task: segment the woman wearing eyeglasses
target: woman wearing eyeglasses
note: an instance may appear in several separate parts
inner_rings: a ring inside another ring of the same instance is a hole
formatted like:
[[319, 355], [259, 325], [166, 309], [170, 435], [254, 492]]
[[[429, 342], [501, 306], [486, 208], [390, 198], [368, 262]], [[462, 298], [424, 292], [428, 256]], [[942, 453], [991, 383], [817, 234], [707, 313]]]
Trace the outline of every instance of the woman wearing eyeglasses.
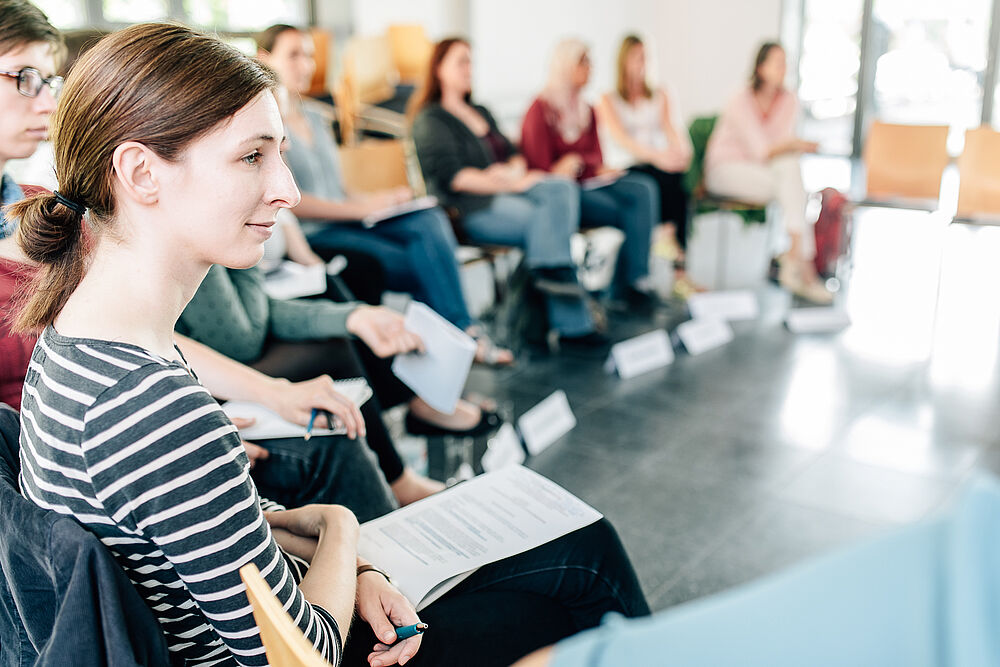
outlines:
[[[9, 160], [26, 158], [33, 154], [40, 143], [47, 138], [48, 117], [54, 110], [63, 79], [55, 74], [64, 52], [62, 37], [45, 21], [26, 20], [20, 23], [5, 21], [0, 26], [0, 107], [5, 109], [4, 123], [0, 124], [0, 173]], [[21, 188], [4, 173], [0, 185], [0, 203], [5, 206], [23, 198]], [[8, 224], [0, 209], [0, 239], [12, 234], [12, 226]]]

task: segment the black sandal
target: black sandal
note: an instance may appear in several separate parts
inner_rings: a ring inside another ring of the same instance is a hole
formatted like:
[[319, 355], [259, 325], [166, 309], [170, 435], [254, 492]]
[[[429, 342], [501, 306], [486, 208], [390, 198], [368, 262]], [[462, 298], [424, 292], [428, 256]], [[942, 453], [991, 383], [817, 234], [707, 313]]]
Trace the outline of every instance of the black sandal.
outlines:
[[405, 428], [409, 434], [430, 437], [478, 437], [498, 428], [504, 422], [497, 412], [481, 409], [481, 417], [478, 423], [469, 429], [463, 430], [454, 430], [441, 427], [414, 415], [412, 411], [408, 411], [405, 418]]

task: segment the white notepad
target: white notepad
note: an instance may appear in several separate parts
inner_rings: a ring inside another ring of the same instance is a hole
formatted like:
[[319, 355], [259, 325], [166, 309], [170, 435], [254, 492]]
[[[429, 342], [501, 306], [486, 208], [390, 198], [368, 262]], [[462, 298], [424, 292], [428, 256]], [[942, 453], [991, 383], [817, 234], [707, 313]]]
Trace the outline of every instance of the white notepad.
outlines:
[[[254, 419], [254, 424], [239, 431], [240, 438], [251, 441], [284, 438], [305, 437], [306, 427], [288, 421], [267, 407], [251, 402], [231, 401], [224, 404], [221, 409], [231, 418]], [[334, 381], [335, 389], [359, 406], [363, 405], [372, 395], [372, 390], [363, 378]], [[313, 427], [312, 436], [342, 435], [347, 429], [337, 429], [319, 428]]]
[[287, 260], [282, 262], [278, 269], [265, 275], [264, 289], [268, 296], [274, 299], [291, 299], [315, 295], [324, 293], [327, 288], [327, 265], [322, 264], [304, 265]]
[[359, 555], [389, 573], [398, 588], [419, 612], [482, 566], [529, 550], [586, 526], [602, 518], [600, 513], [552, 481], [522, 466], [512, 465], [465, 482], [362, 525], [358, 547]]
[[375, 226], [380, 222], [413, 212], [434, 208], [438, 204], [438, 200], [432, 196], [424, 196], [407, 201], [375, 212], [362, 219], [362, 224], [367, 228], [371, 228]]
[[421, 302], [412, 301], [408, 304], [405, 316], [405, 328], [420, 337], [426, 350], [425, 354], [410, 354], [397, 356], [392, 365], [393, 373], [434, 409], [447, 414], [453, 413], [463, 390], [476, 353], [476, 341]]

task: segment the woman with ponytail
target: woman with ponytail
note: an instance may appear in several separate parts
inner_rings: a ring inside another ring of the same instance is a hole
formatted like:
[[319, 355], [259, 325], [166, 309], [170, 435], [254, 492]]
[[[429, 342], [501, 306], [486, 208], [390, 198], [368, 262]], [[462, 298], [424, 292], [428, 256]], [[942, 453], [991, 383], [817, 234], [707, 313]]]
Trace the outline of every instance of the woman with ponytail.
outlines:
[[531, 551], [482, 568], [420, 614], [433, 629], [426, 634], [396, 642], [395, 628], [422, 620], [384, 574], [357, 555], [358, 521], [346, 507], [318, 504], [288, 511], [258, 496], [236, 428], [202, 386], [174, 342], [176, 320], [213, 264], [242, 269], [258, 263], [278, 210], [294, 206], [300, 197], [280, 154], [284, 131], [272, 91], [276, 83], [269, 71], [218, 40], [180, 26], [151, 24], [130, 27], [104, 38], [75, 65], [52, 121], [58, 191], [27, 198], [9, 209], [23, 253], [41, 267], [16, 323], [19, 331], [41, 331], [25, 380], [21, 418], [22, 493], [38, 506], [72, 516], [106, 544], [158, 616], [174, 658], [189, 664], [262, 665], [268, 662], [237, 570], [252, 561], [308, 640], [334, 665], [507, 664], [537, 647], [596, 624], [608, 610], [632, 616], [649, 612], [634, 573], [611, 525], [604, 520]]

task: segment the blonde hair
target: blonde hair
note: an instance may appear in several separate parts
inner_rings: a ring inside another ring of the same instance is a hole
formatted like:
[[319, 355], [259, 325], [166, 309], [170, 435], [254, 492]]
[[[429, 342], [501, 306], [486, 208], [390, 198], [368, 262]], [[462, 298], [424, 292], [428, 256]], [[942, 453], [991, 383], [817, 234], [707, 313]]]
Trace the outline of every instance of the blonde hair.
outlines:
[[551, 61], [548, 81], [540, 96], [549, 106], [555, 117], [549, 120], [555, 123], [560, 133], [567, 142], [572, 143], [581, 136], [591, 123], [591, 109], [579, 92], [572, 89], [569, 79], [573, 70], [587, 53], [588, 49], [585, 43], [575, 37], [561, 40], [555, 47]]
[[[640, 37], [634, 34], [629, 34], [623, 40], [618, 52], [617, 61], [617, 72], [616, 89], [620, 97], [627, 102], [629, 99], [629, 94], [626, 67], [626, 62], [629, 53], [635, 46], [643, 46], [644, 44]], [[641, 91], [643, 96], [651, 99], [653, 92], [647, 81], [643, 79]]]

